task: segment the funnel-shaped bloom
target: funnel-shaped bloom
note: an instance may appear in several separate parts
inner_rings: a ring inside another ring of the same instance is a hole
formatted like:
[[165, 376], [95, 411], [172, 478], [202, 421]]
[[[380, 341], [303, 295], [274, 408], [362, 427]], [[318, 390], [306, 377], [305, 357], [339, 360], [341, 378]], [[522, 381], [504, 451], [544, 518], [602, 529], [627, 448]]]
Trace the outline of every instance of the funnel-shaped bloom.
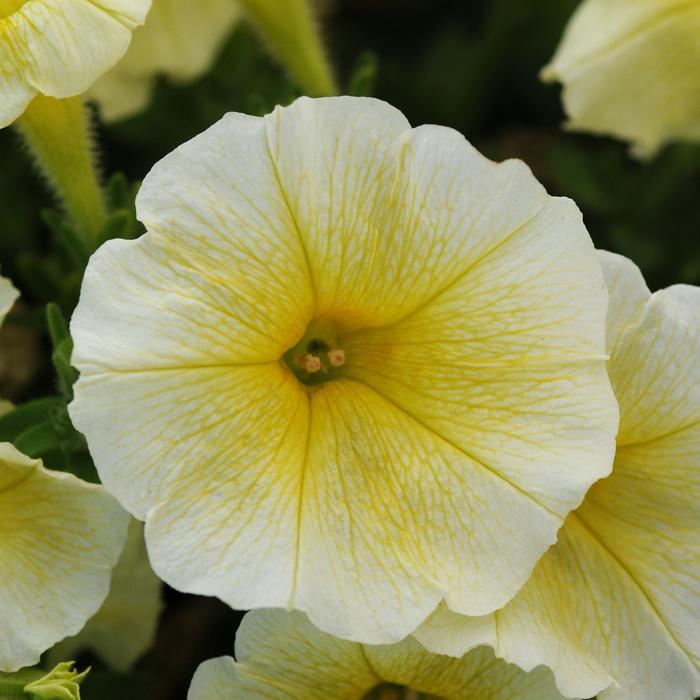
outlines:
[[481, 156], [455, 131], [434, 126], [411, 129], [402, 114], [383, 102], [360, 98], [302, 99], [263, 118], [232, 114], [158, 163], [146, 179], [137, 200], [138, 214], [150, 232], [136, 241], [111, 240], [92, 257], [72, 325], [79, 379], [70, 416], [86, 435], [104, 484], [137, 518], [147, 519], [146, 536], [154, 571], [177, 589], [217, 596], [236, 608], [291, 607], [307, 611], [316, 626], [342, 637], [373, 643], [398, 642], [443, 600], [460, 612], [485, 615], [513, 597], [591, 483], [610, 472], [618, 413], [605, 368], [604, 325], [607, 297], [597, 257], [573, 202], [549, 197], [522, 162], [492, 163]]
[[601, 696], [611, 700], [690, 700], [700, 694], [700, 439], [700, 288], [679, 285], [651, 295], [635, 265], [623, 258], [604, 252], [602, 258], [611, 297], [608, 334], [611, 376], [621, 408], [621, 423], [613, 475], [593, 486], [581, 507], [567, 519], [556, 546], [542, 559], [523, 591], [499, 613], [482, 619], [461, 618], [442, 609], [417, 634], [430, 649], [458, 655], [478, 643], [489, 642], [498, 655], [527, 669], [543, 663], [554, 669], [559, 687], [567, 696], [590, 697], [613, 682], [617, 683]]
[[214, 60], [222, 44], [240, 15], [240, 10], [235, 0], [153, 0], [153, 5], [144, 26], [135, 31], [128, 51], [115, 67], [97, 81], [88, 94], [99, 103], [103, 118], [109, 121], [126, 118], [139, 112], [147, 106], [156, 77], [160, 74], [177, 81], [190, 81], [206, 72]]
[[246, 615], [236, 635], [236, 661], [227, 656], [204, 662], [195, 673], [187, 700], [250, 700], [264, 698], [274, 700], [356, 700], [363, 698], [399, 700], [403, 698], [456, 700], [561, 700], [549, 671], [541, 668], [529, 674], [494, 657], [493, 652], [486, 647], [475, 650], [460, 660], [429, 653], [411, 638], [395, 645], [369, 646], [337, 639], [316, 629], [303, 614], [296, 612], [261, 610]]
[[0, 128], [7, 126], [20, 117], [32, 99], [38, 94], [60, 98], [70, 97], [82, 93], [101, 75], [115, 64], [128, 48], [133, 29], [144, 21], [152, 0], [3, 0], [0, 4]]
[[41, 653], [63, 637], [77, 633], [100, 606], [108, 593], [112, 568], [118, 559], [126, 538], [128, 516], [100, 486], [88, 484], [68, 474], [46, 470], [39, 461], [28, 458], [8, 443], [0, 444], [0, 671], [12, 671], [37, 662]]
[[562, 81], [564, 106], [572, 129], [613, 135], [631, 142], [639, 155], [651, 154], [668, 140], [700, 140], [700, 3], [694, 0], [584, 0], [568, 26], [562, 42], [550, 64], [542, 71], [545, 81]]
[[126, 545], [113, 573], [108, 597], [98, 612], [76, 636], [65, 639], [50, 650], [46, 661], [51, 665], [77, 656], [81, 651], [90, 650], [113, 669], [125, 672], [150, 648], [154, 641], [158, 619], [161, 609], [160, 581], [151, 570], [144, 542], [142, 524], [132, 519]]

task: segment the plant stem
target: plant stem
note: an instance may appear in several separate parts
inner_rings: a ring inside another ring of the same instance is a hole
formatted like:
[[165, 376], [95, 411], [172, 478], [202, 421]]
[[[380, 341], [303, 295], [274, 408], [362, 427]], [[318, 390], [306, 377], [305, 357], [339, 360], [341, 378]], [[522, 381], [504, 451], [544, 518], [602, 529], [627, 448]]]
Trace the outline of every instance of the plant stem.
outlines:
[[286, 67], [292, 77], [309, 96], [329, 96], [338, 94], [332, 70], [323, 46], [318, 28], [309, 0], [240, 0], [251, 20], [268, 43], [271, 49]]
[[29, 698], [28, 694], [24, 692], [24, 688], [27, 684], [36, 680], [45, 675], [45, 672], [37, 669], [24, 669], [15, 673], [0, 673], [0, 700], [15, 700]]
[[63, 204], [67, 213], [80, 232], [91, 251], [106, 219], [106, 212], [95, 164], [93, 138], [87, 111], [80, 97], [57, 99], [39, 95], [31, 103], [17, 123], [18, 130], [24, 138], [39, 168]]

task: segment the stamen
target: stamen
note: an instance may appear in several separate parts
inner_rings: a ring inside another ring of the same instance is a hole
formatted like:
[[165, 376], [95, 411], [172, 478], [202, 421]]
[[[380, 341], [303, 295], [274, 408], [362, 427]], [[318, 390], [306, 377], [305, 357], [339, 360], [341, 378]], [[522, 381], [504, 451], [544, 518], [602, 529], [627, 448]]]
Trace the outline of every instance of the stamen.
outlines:
[[333, 349], [328, 352], [328, 357], [330, 365], [334, 367], [339, 367], [345, 364], [345, 354], [344, 350], [340, 349]]
[[305, 370], [311, 374], [320, 371], [322, 368], [322, 363], [320, 358], [314, 355], [308, 354], [304, 358], [304, 366]]

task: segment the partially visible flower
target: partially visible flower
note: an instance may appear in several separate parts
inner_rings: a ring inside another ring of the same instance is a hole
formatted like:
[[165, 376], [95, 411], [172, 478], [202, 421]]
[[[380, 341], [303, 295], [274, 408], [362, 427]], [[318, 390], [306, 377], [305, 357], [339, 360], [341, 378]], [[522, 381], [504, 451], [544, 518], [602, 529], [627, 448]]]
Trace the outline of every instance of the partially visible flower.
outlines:
[[12, 284], [10, 280], [0, 275], [0, 326], [19, 296], [19, 293]]
[[584, 0], [568, 26], [561, 44], [551, 62], [541, 73], [546, 81], [559, 81], [564, 84], [563, 101], [571, 129], [615, 136], [632, 142], [637, 155], [650, 155], [666, 142], [673, 140], [700, 140], [700, 3], [694, 0]]
[[93, 85], [88, 95], [100, 104], [102, 118], [109, 121], [126, 118], [143, 110], [148, 104], [156, 77], [161, 74], [175, 81], [190, 81], [205, 73], [212, 63], [240, 15], [240, 9], [235, 0], [153, 0], [153, 6], [143, 27], [136, 30], [130, 47], [118, 64]]
[[443, 598], [458, 612], [483, 615], [503, 605], [516, 593], [592, 482], [610, 473], [618, 412], [606, 372], [604, 337], [607, 296], [597, 256], [573, 202], [549, 197], [524, 164], [488, 162], [455, 131], [431, 125], [412, 129], [400, 112], [377, 100], [358, 98], [302, 99], [261, 119], [233, 113], [156, 165], [140, 190], [136, 209], [150, 232], [136, 241], [111, 240], [90, 259], [72, 326], [75, 365], [81, 372], [69, 413], [85, 435], [105, 487], [146, 524], [149, 552], [155, 572], [178, 590], [217, 596], [235, 608], [292, 607], [306, 611], [317, 626], [341, 637], [372, 643], [396, 642], [415, 629]]
[[8, 443], [0, 443], [0, 671], [11, 671], [37, 663], [40, 654], [63, 637], [77, 633], [103, 602], [108, 592], [111, 573], [125, 542], [128, 516], [101, 487], [83, 482], [69, 474], [46, 470], [40, 461], [25, 456]]
[[143, 22], [152, 0], [8, 0], [0, 3], [0, 128], [10, 125], [21, 115], [36, 95], [64, 98], [82, 94], [101, 75], [114, 65], [128, 48], [133, 29]]
[[150, 648], [153, 642], [162, 605], [161, 598], [161, 583], [151, 569], [145, 547], [142, 524], [132, 520], [129, 529], [128, 540], [120, 559], [113, 572], [109, 594], [101, 608], [76, 637], [67, 638], [52, 648], [48, 654], [48, 664], [53, 665], [64, 659], [75, 658], [79, 652], [89, 649], [115, 670], [126, 671]]
[[544, 663], [554, 671], [560, 689], [566, 696], [590, 697], [616, 682], [600, 696], [608, 700], [693, 700], [700, 692], [700, 288], [681, 285], [650, 294], [638, 269], [630, 261], [609, 253], [600, 253], [611, 297], [608, 325], [610, 372], [621, 410], [621, 422], [613, 475], [594, 485], [580, 508], [568, 518], [555, 547], [540, 561], [530, 581], [511, 603], [491, 617], [469, 619], [441, 610], [417, 634], [431, 650], [460, 655], [476, 644], [490, 643], [498, 655], [527, 669]]
[[547, 669], [541, 668], [528, 674], [495, 658], [491, 650], [483, 646], [459, 660], [430, 653], [411, 638], [395, 645], [369, 646], [337, 639], [316, 629], [302, 613], [277, 610], [259, 610], [246, 615], [237, 633], [236, 646], [237, 661], [227, 656], [204, 662], [195, 673], [187, 700], [257, 700], [261, 698], [272, 700], [357, 700], [362, 697], [377, 700], [425, 699], [468, 700], [562, 700]]

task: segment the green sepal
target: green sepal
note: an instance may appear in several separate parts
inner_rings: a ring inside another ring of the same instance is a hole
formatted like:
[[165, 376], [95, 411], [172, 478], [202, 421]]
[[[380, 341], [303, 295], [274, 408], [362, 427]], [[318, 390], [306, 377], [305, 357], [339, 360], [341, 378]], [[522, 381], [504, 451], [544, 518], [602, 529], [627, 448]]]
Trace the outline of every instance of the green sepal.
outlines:
[[62, 662], [46, 675], [41, 678], [30, 683], [24, 687], [24, 691], [31, 700], [80, 700], [80, 685], [90, 671], [89, 667], [84, 671], [80, 673], [74, 668], [76, 662]]
[[71, 357], [73, 349], [73, 344], [65, 318], [60, 308], [54, 303], [49, 303], [46, 308], [47, 323], [53, 348], [52, 360], [58, 379], [59, 389], [68, 402], [73, 398], [72, 386], [78, 377], [79, 373], [71, 364]]

